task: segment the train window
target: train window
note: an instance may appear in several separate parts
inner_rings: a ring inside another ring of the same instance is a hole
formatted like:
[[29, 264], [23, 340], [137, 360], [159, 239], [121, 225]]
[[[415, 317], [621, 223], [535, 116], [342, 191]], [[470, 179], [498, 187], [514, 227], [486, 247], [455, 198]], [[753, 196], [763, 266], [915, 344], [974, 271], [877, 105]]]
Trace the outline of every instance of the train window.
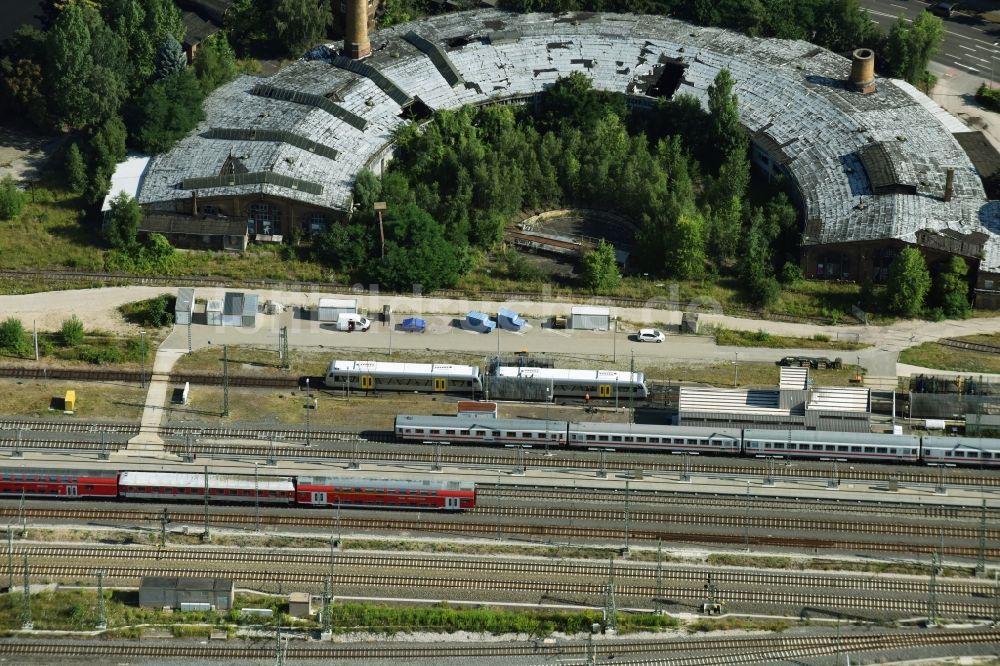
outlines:
[[685, 440], [685, 444], [688, 445], [696, 445], [698, 444], [698, 440], [693, 438], [686, 438]]
[[501, 431], [495, 430], [492, 431], [492, 436], [494, 437], [498, 437], [501, 435]]
[[845, 445], [838, 445], [837, 447], [837, 451], [840, 452], [847, 452], [849, 449], [849, 447]]
[[586, 435], [585, 439], [587, 440], [585, 441], [594, 441], [596, 440], [596, 436], [594, 435]]
[[606, 435], [599, 435], [598, 440], [599, 441], [604, 442], [608, 442], [609, 440], [608, 436]]
[[876, 453], [882, 454], [886, 454], [888, 452], [887, 451], [886, 447], [876, 447]]
[[446, 432], [446, 434], [450, 435], [454, 435], [456, 434], [456, 430], [452, 429], [448, 429]]
[[855, 453], [861, 453], [862, 451], [862, 447], [860, 446], [852, 445], [850, 448], [850, 452]]
[[984, 458], [992, 458], [993, 456], [994, 455], [989, 452], [983, 451], [985, 452], [981, 452], [981, 457]]
[[965, 457], [965, 452], [960, 450], [957, 450], [953, 452], [955, 457]]
[[787, 443], [785, 447], [786, 449], [791, 450], [796, 450], [799, 446], [795, 443]]
[[973, 458], [978, 458], [979, 456], [978, 452], [976, 451], [969, 451], [968, 453], [968, 457]]
[[620, 436], [616, 435], [611, 437], [611, 441], [614, 442], [622, 442], [623, 440], [624, 439]]

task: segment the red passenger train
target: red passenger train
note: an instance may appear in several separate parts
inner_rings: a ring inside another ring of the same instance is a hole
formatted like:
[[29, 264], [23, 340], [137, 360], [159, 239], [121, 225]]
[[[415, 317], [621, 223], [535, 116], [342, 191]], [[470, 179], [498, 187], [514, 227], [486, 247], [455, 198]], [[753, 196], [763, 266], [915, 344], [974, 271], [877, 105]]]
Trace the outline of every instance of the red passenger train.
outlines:
[[161, 501], [202, 502], [207, 491], [211, 501], [219, 503], [258, 503], [275, 505], [330, 506], [457, 511], [471, 509], [475, 507], [476, 491], [474, 483], [445, 480], [405, 480], [344, 477], [287, 476], [234, 474], [203, 474], [188, 472], [97, 471], [10, 468], [0, 470], [0, 496], [40, 498], [100, 498], [145, 499]]

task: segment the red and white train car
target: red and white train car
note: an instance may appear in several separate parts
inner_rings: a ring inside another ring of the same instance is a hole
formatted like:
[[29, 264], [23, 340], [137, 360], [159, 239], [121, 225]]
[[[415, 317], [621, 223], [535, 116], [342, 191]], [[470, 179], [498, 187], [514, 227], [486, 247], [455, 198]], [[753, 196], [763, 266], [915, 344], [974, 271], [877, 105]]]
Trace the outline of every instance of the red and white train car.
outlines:
[[370, 479], [346, 477], [342, 478], [299, 476], [297, 480], [296, 504], [312, 506], [334, 506], [435, 509], [440, 510], [465, 510], [475, 507], [475, 483], [454, 481]]
[[0, 496], [15, 496], [61, 498], [89, 497], [94, 498], [115, 498], [118, 494], [118, 473], [112, 470], [78, 470], [13, 468], [0, 471]]
[[[292, 477], [243, 475], [223, 474], [207, 474], [208, 496], [213, 502], [253, 502], [258, 498], [260, 503], [273, 504], [292, 504], [295, 499], [295, 487]], [[120, 474], [119, 485], [119, 495], [124, 498], [167, 500], [179, 500], [194, 502], [204, 499], [206, 483], [206, 474], [193, 473], [144, 472], [127, 471]]]

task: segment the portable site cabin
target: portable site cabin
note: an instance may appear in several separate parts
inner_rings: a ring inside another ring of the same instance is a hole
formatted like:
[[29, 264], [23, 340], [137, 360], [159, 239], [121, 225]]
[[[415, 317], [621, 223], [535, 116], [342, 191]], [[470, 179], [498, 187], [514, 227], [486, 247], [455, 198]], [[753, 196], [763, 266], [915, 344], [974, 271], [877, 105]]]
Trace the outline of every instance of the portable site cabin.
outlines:
[[258, 298], [256, 294], [246, 294], [239, 292], [226, 292], [224, 300], [222, 322], [223, 326], [231, 326], [253, 328], [256, 324]]
[[195, 292], [194, 288], [179, 288], [175, 308], [175, 323], [179, 325], [188, 325], [192, 323], [192, 317], [195, 301]]
[[318, 315], [318, 320], [325, 322], [336, 322], [341, 314], [357, 314], [357, 299], [345, 299], [323, 298], [319, 300]]
[[467, 314], [466, 321], [466, 327], [470, 330], [486, 333], [492, 332], [496, 328], [496, 324], [490, 318], [487, 314], [475, 311], [472, 311]]
[[498, 322], [501, 328], [508, 330], [517, 332], [522, 330], [527, 322], [515, 312], [501, 307], [498, 312]]
[[206, 323], [210, 326], [223, 326], [223, 300], [219, 299], [212, 299], [207, 302], [206, 309]]
[[580, 330], [591, 330], [606, 331], [610, 329], [611, 315], [610, 308], [601, 306], [574, 306], [571, 310], [570, 328]]

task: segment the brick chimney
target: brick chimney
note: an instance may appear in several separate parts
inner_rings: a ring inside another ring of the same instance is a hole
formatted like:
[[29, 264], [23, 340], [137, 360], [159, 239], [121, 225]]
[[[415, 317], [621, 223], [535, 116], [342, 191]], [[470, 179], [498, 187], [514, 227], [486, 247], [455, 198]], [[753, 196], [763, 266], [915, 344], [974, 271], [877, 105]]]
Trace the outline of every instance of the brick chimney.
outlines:
[[351, 58], [360, 59], [370, 55], [371, 49], [368, 33], [368, 5], [367, 0], [346, 0], [346, 14], [345, 55]]
[[860, 48], [853, 51], [852, 56], [852, 64], [849, 82], [851, 87], [856, 91], [865, 94], [875, 92], [876, 88], [874, 84], [875, 79], [874, 68], [874, 53], [871, 49], [865, 48]]

